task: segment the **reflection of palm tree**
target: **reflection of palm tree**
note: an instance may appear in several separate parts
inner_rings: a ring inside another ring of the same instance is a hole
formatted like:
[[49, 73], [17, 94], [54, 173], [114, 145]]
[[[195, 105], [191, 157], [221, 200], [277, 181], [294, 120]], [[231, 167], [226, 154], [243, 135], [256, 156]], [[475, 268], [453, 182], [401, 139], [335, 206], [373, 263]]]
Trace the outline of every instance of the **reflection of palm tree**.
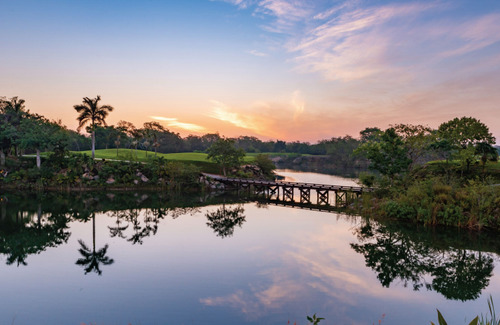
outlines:
[[85, 274], [94, 271], [100, 275], [103, 274], [99, 267], [100, 264], [107, 265], [111, 264], [115, 261], [109, 257], [105, 256], [107, 252], [108, 246], [107, 244], [101, 249], [97, 251], [95, 249], [95, 244], [92, 251], [88, 248], [82, 240], [78, 240], [81, 246], [79, 250], [80, 254], [84, 257], [77, 260], [76, 264], [84, 266]]
[[121, 238], [126, 238], [126, 237], [123, 233], [128, 227], [128, 225], [127, 225], [123, 227], [121, 225], [121, 212], [119, 211], [115, 211], [111, 213], [117, 217], [115, 224], [116, 222], [116, 226], [114, 227], [107, 226], [110, 231], [111, 238], [117, 236]]
[[222, 238], [229, 237], [233, 235], [235, 226], [241, 227], [245, 220], [245, 216], [243, 215], [244, 209], [240, 204], [234, 208], [226, 208], [224, 204], [220, 208], [215, 211], [205, 213], [208, 220], [207, 225], [214, 230], [217, 236]]
[[93, 246], [92, 251], [88, 248], [82, 240], [78, 240], [81, 246], [82, 247], [78, 250], [83, 257], [77, 260], [76, 263], [78, 265], [84, 266], [85, 274], [87, 274], [92, 271], [96, 272], [99, 275], [103, 274], [99, 267], [100, 264], [107, 265], [113, 264], [114, 260], [106, 256], [108, 245], [107, 243], [101, 250], [96, 251], [95, 238], [95, 214], [92, 214], [93, 228]]

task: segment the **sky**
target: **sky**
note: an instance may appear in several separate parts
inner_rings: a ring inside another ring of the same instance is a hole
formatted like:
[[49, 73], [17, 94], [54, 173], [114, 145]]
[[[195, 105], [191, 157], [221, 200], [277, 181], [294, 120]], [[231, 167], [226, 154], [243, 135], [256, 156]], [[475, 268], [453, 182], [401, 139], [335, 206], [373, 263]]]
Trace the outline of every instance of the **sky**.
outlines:
[[366, 127], [386, 128], [394, 124], [422, 124], [434, 128], [455, 117], [472, 116], [487, 124], [499, 144], [500, 134], [500, 0], [403, 1], [349, 0], [179, 0], [107, 1], [81, 0], [0, 0], [0, 96], [24, 98], [28, 110], [62, 122], [74, 130], [77, 126], [75, 104], [80, 104], [83, 97], [101, 96], [101, 102], [115, 108], [106, 121], [111, 125], [125, 119], [139, 127], [145, 122], [156, 121], [183, 136], [217, 132], [225, 136], [249, 135], [263, 139], [312, 142], [347, 135], [355, 137]]

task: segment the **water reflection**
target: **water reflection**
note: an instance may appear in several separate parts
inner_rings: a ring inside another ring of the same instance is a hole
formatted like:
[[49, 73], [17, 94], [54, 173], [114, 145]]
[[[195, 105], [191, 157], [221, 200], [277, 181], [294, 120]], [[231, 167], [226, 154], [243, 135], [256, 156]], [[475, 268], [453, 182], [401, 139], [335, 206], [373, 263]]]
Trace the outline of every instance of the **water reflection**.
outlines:
[[109, 245], [107, 244], [102, 248], [96, 251], [96, 243], [95, 220], [95, 213], [92, 213], [92, 236], [93, 234], [92, 243], [92, 250], [90, 250], [82, 240], [78, 240], [80, 247], [78, 251], [83, 257], [77, 260], [75, 264], [79, 265], [84, 267], [85, 274], [92, 272], [94, 272], [101, 276], [102, 272], [100, 269], [100, 264], [105, 265], [109, 265], [114, 263], [114, 260], [106, 256]]
[[[384, 287], [388, 287], [396, 280], [401, 280], [405, 286], [411, 285], [414, 291], [423, 288], [437, 291], [448, 299], [465, 301], [477, 299], [484, 288], [486, 288], [493, 273], [495, 254], [472, 250], [463, 247], [463, 243], [471, 242], [471, 238], [466, 238], [462, 235], [448, 236], [450, 232], [445, 230], [441, 236], [428, 229], [408, 229], [401, 225], [397, 227], [366, 220], [364, 224], [354, 230], [360, 243], [352, 243], [351, 247], [357, 252], [363, 255], [367, 266], [373, 269], [377, 274], [377, 278]], [[434, 236], [438, 237], [439, 241], [431, 240]]]
[[224, 203], [223, 205], [214, 211], [207, 211], [206, 216], [208, 221], [206, 225], [213, 229], [215, 234], [221, 238], [230, 237], [233, 235], [235, 226], [239, 226], [241, 228], [243, 224], [246, 220], [244, 214], [244, 209], [241, 204], [234, 207], [227, 207]]
[[8, 200], [4, 196], [1, 201], [0, 236], [0, 254], [7, 255], [6, 262], [7, 265], [27, 265], [27, 259], [29, 255], [35, 254], [39, 254], [50, 247], [54, 247], [67, 242], [71, 234], [68, 230], [68, 221], [64, 214], [52, 213], [43, 213], [42, 208], [40, 203], [33, 205], [27, 210], [20, 210], [8, 204]]
[[[109, 244], [96, 245], [96, 216], [106, 216], [110, 219], [105, 226], [109, 232], [109, 238], [119, 238], [133, 245], [142, 245], [146, 239], [157, 235], [163, 221], [169, 216], [173, 221], [183, 215], [200, 213], [203, 206], [210, 206], [204, 213], [206, 224], [218, 238], [226, 238], [234, 235], [236, 227], [243, 228], [247, 220], [243, 203], [249, 200], [230, 196], [177, 197], [162, 193], [126, 193], [33, 194], [23, 193], [10, 194], [0, 201], [0, 254], [6, 255], [6, 264], [11, 265], [27, 265], [28, 255], [39, 254], [48, 248], [67, 243], [70, 236], [69, 225], [72, 221], [92, 222], [92, 245], [87, 244], [83, 239], [79, 239], [77, 250], [79, 254], [76, 264], [83, 267], [85, 274], [93, 273], [102, 274], [102, 266], [114, 264], [114, 259], [108, 255]], [[357, 253], [362, 255], [366, 265], [376, 273], [378, 280], [384, 288], [400, 282], [414, 290], [430, 290], [438, 292], [448, 299], [463, 301], [477, 299], [488, 285], [493, 274], [494, 262], [500, 249], [500, 245], [494, 235], [449, 231], [397, 224], [388, 224], [365, 220], [352, 228], [357, 240], [349, 245]], [[267, 207], [267, 203], [259, 200], [258, 207]]]

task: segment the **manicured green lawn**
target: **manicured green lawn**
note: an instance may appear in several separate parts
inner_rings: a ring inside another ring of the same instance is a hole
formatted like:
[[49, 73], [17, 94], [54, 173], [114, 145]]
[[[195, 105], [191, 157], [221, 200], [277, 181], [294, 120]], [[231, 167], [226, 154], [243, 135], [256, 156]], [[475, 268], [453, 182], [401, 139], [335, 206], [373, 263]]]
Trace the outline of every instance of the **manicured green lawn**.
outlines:
[[[118, 149], [118, 151], [115, 149], [101, 149], [95, 151], [95, 157], [101, 159], [124, 160], [129, 160], [145, 162], [149, 159], [154, 158], [155, 156], [154, 152], [141, 150], [123, 149]], [[189, 161], [207, 162], [207, 154], [203, 153], [198, 153], [191, 152], [187, 153], [168, 153], [170, 154], [157, 153], [156, 157], [162, 157], [168, 160]], [[73, 153], [81, 154], [85, 154], [91, 156], [91, 150], [87, 151], [79, 151]]]
[[[144, 162], [155, 156], [154, 152], [148, 151], [146, 156], [146, 151], [142, 150], [124, 149], [118, 149], [118, 155], [116, 149], [100, 149], [95, 152], [97, 158], [103, 159], [126, 160], [131, 160]], [[206, 153], [190, 152], [184, 152], [182, 153], [167, 153], [169, 154], [158, 153], [157, 156], [169, 160], [199, 162], [208, 162]], [[244, 160], [247, 162], [251, 162], [258, 153], [247, 153], [247, 154]], [[290, 153], [282, 153], [270, 152], [265, 154], [271, 156], [284, 155], [289, 156], [298, 154]], [[87, 151], [76, 151], [73, 153], [85, 154], [91, 156], [91, 150]]]

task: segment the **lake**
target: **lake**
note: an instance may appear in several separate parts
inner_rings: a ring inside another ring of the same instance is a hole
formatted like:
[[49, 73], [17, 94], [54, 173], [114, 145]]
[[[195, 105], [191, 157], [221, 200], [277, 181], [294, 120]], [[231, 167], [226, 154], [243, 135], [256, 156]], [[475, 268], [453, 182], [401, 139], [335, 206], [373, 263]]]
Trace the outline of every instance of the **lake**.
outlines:
[[[440, 310], [450, 324], [463, 324], [487, 310], [487, 298], [500, 298], [499, 258], [500, 246], [497, 235], [448, 229], [428, 228], [414, 224], [382, 223], [336, 212], [325, 212], [279, 206], [232, 195], [173, 196], [163, 193], [108, 192], [98, 193], [54, 194], [2, 193], [0, 209], [0, 284], [2, 290], [0, 324], [289, 324], [307, 324], [306, 317], [315, 314], [326, 319], [319, 324], [396, 324], [426, 324], [437, 321], [436, 307]], [[351, 180], [337, 176], [281, 170], [280, 174], [291, 180], [328, 184], [357, 185]]]

